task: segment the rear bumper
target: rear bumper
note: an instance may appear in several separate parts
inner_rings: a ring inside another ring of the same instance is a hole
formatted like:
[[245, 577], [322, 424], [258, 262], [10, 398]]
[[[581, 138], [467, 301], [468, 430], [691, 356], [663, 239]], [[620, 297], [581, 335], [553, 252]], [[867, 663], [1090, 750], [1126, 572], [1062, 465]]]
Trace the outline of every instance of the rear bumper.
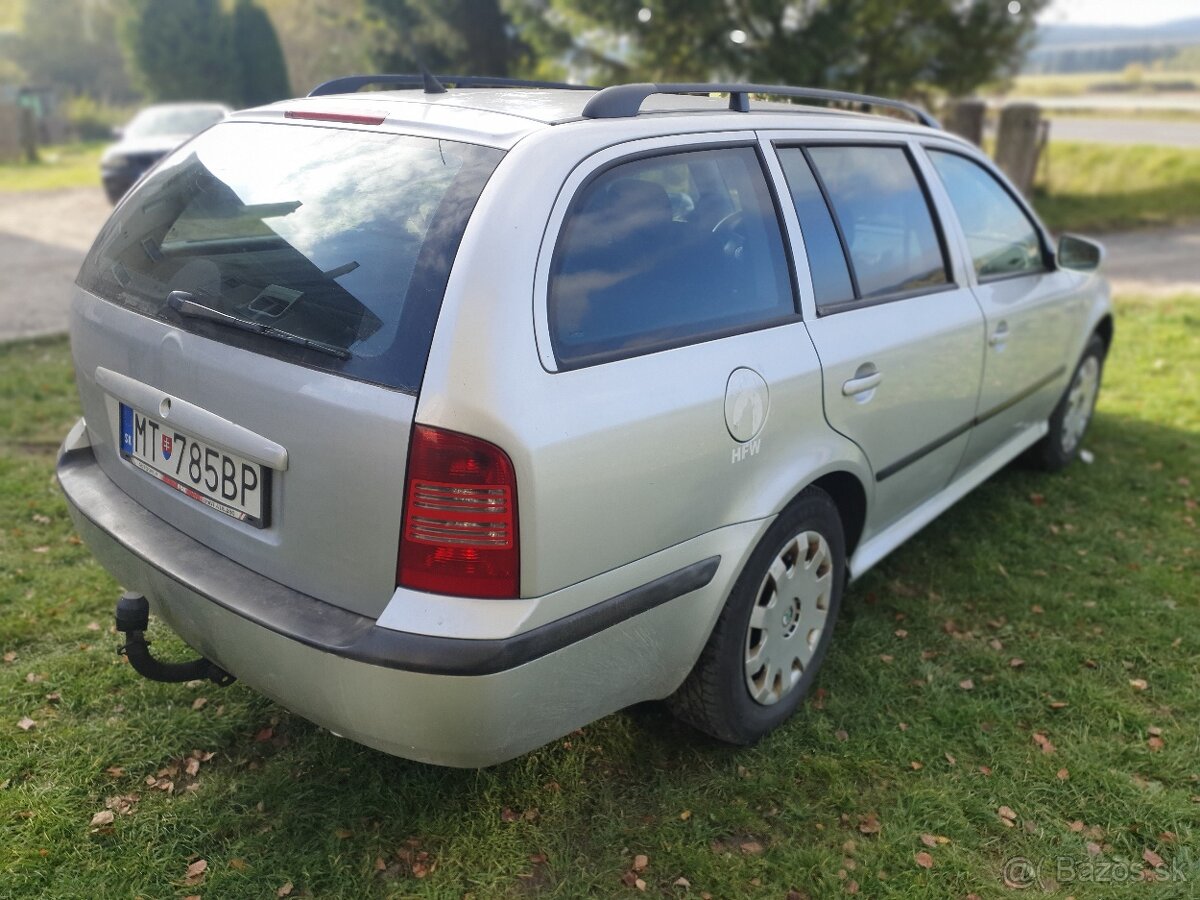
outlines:
[[265, 695], [334, 732], [392, 754], [436, 764], [471, 767], [502, 762], [634, 702], [666, 695], [683, 680], [704, 640], [722, 598], [714, 582], [720, 559], [715, 555], [580, 612], [503, 640], [471, 640], [414, 634], [381, 627], [373, 620], [288, 589], [225, 558], [154, 516], [126, 495], [101, 471], [90, 448], [73, 431], [58, 462], [58, 475], [77, 529], [104, 566], [127, 588], [147, 595], [156, 613], [196, 650]]

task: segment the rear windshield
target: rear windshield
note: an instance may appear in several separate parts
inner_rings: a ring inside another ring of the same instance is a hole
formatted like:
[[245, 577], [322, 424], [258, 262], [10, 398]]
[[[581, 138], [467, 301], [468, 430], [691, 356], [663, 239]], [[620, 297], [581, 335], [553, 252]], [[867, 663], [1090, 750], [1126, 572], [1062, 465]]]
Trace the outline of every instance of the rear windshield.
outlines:
[[418, 390], [449, 271], [468, 218], [502, 151], [444, 140], [323, 127], [228, 122], [213, 128], [171, 155], [130, 194], [103, 228], [80, 273], [79, 286], [103, 298], [215, 340], [359, 379], [413, 392]]

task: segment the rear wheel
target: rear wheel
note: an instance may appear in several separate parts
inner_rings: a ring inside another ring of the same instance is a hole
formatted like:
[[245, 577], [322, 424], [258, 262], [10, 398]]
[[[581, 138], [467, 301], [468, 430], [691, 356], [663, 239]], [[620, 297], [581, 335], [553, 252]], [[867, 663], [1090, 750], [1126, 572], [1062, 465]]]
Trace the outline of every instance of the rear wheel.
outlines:
[[1059, 471], [1076, 458], [1091, 420], [1099, 392], [1106, 350], [1103, 340], [1097, 335], [1093, 335], [1086, 347], [1066, 392], [1050, 417], [1048, 433], [1031, 449], [1031, 458], [1037, 466], [1047, 471]]
[[827, 651], [840, 605], [845, 569], [844, 535], [837, 508], [825, 492], [810, 487], [779, 516], [755, 549], [737, 581], [694, 670], [669, 702], [677, 716], [712, 736], [734, 744], [751, 744], [788, 719], [806, 694]]

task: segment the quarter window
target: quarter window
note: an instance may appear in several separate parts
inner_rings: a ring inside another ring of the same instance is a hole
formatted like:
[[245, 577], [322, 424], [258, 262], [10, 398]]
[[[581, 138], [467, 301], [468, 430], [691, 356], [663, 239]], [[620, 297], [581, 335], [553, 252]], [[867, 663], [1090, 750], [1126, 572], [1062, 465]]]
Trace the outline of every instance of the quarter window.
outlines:
[[982, 279], [1042, 271], [1045, 267], [1039, 235], [1032, 222], [995, 177], [978, 164], [956, 153], [930, 150], [929, 156], [945, 187], [967, 239], [976, 273]]
[[751, 147], [695, 151], [642, 159], [612, 167], [584, 186], [568, 212], [556, 250], [549, 281], [549, 322], [557, 358], [567, 368], [698, 341], [725, 333], [757, 327], [795, 314], [794, 296], [777, 216], [758, 157]]
[[824, 186], [836, 216], [853, 269], [860, 299], [867, 300], [937, 288], [949, 284], [946, 262], [926, 197], [905, 148], [886, 146], [812, 146], [807, 151]]

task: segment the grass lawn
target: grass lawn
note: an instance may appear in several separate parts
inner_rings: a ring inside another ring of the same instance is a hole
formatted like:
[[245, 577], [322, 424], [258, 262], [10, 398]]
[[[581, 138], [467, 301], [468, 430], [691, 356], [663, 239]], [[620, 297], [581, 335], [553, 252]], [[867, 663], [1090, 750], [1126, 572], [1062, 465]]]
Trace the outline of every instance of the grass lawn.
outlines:
[[1167, 225], [1200, 218], [1200, 150], [1152, 146], [1062, 142], [1051, 142], [1041, 163], [1034, 198], [1034, 205], [1051, 230], [1108, 231], [1155, 225]]
[[[0, 897], [19, 897], [411, 897], [640, 896], [635, 878], [654, 896], [728, 897], [1011, 897], [1017, 857], [1033, 860], [1054, 897], [1194, 897], [1200, 877], [1200, 600], [1197, 589], [1197, 479], [1200, 473], [1200, 296], [1153, 300], [1120, 298], [1116, 341], [1089, 447], [1095, 459], [1054, 477], [1011, 468], [999, 474], [849, 589], [828, 665], [810, 702], [792, 723], [753, 749], [733, 749], [705, 740], [652, 704], [619, 713], [512, 762], [482, 772], [439, 769], [395, 759], [338, 739], [238, 685], [228, 688], [157, 685], [137, 677], [116, 653], [109, 619], [118, 588], [77, 541], [52, 476], [54, 448], [77, 413], [66, 344], [59, 339], [0, 346], [0, 734]], [[187, 650], [159, 626], [155, 650], [181, 659]], [[1160, 863], [1158, 886], [1144, 885], [1138, 873]]]
[[100, 156], [107, 142], [86, 142], [39, 148], [39, 162], [0, 163], [0, 192], [53, 190], [80, 187], [98, 187], [100, 183]]

